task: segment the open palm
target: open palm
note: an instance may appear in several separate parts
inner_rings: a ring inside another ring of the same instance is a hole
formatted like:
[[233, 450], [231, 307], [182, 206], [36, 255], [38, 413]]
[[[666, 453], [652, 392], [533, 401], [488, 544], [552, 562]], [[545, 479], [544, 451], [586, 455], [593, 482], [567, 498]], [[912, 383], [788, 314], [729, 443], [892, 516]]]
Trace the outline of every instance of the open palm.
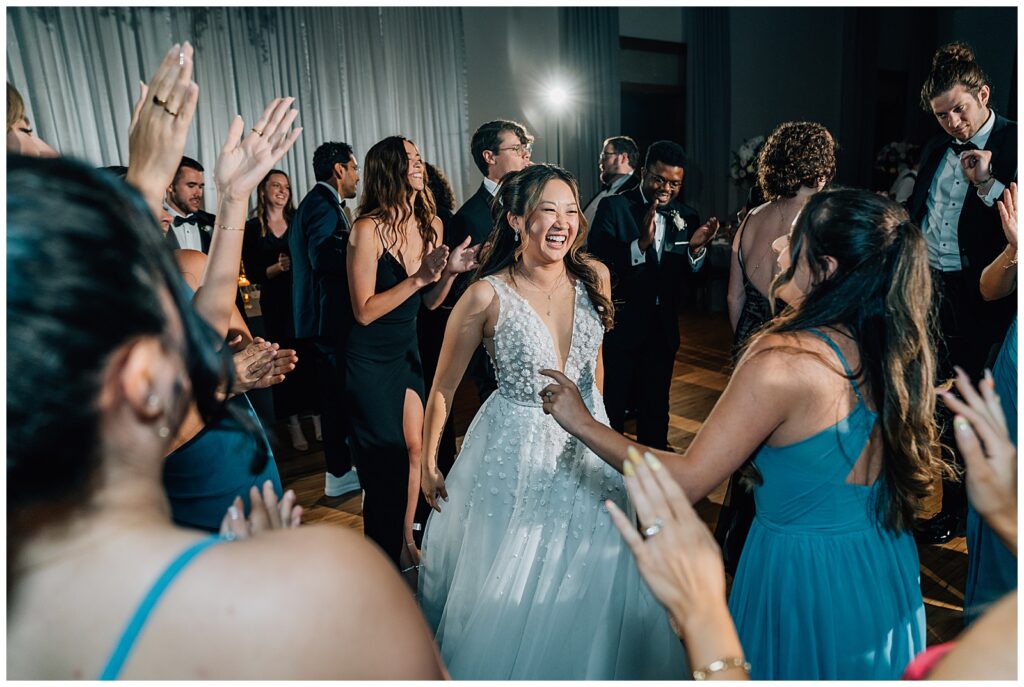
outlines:
[[299, 112], [290, 108], [295, 98], [275, 98], [269, 103], [261, 116], [254, 124], [249, 134], [242, 138], [244, 123], [241, 116], [236, 116], [230, 124], [226, 141], [219, 154], [214, 171], [214, 176], [218, 194], [227, 199], [240, 202], [246, 202], [259, 181], [266, 175], [292, 146], [301, 132], [302, 128], [290, 129]]

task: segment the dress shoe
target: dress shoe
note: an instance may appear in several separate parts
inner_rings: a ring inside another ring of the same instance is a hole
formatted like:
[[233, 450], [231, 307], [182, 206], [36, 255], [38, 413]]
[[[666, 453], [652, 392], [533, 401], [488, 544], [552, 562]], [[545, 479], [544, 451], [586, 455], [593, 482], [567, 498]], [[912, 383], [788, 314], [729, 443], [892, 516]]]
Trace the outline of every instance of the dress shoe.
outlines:
[[327, 471], [325, 474], [325, 495], [331, 497], [339, 497], [352, 492], [359, 491], [361, 487], [355, 467], [341, 476], [336, 476]]
[[944, 544], [957, 537], [964, 536], [965, 532], [965, 519], [954, 513], [941, 513], [922, 523], [915, 534], [917, 541], [924, 544]]

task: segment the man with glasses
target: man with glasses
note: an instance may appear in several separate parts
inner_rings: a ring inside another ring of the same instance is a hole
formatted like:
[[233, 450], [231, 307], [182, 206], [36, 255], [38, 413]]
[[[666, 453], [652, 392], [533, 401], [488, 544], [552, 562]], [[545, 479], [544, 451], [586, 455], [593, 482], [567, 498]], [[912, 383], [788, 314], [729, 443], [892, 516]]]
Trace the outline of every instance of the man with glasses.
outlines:
[[[471, 137], [471, 151], [473, 159], [484, 178], [477, 192], [459, 208], [454, 217], [448, 245], [457, 247], [467, 236], [471, 236], [471, 245], [477, 245], [486, 241], [492, 230], [491, 204], [496, 194], [501, 178], [507, 173], [521, 170], [531, 164], [530, 159], [534, 138], [521, 123], [509, 120], [495, 120], [482, 124]], [[479, 347], [467, 370], [476, 383], [481, 403], [497, 388], [493, 369], [483, 347]], [[471, 277], [470, 272], [458, 276], [443, 307], [451, 307], [465, 289]]]
[[670, 383], [679, 339], [677, 303], [686, 274], [700, 270], [706, 255], [706, 248], [719, 228], [715, 217], [701, 226], [697, 211], [677, 200], [683, 182], [686, 160], [682, 147], [670, 141], [658, 141], [648, 148], [639, 188], [607, 197], [598, 205], [587, 248], [612, 271], [612, 297], [616, 307], [614, 329], [606, 334], [603, 346], [604, 378], [604, 400], [612, 428], [623, 432], [626, 406], [631, 390], [635, 391], [638, 443], [667, 450]]
[[592, 224], [600, 201], [607, 196], [620, 194], [633, 189], [639, 185], [640, 181], [635, 169], [639, 161], [639, 150], [634, 140], [627, 136], [614, 136], [604, 141], [599, 159], [599, 165], [601, 188], [585, 207], [584, 214], [590, 224]]

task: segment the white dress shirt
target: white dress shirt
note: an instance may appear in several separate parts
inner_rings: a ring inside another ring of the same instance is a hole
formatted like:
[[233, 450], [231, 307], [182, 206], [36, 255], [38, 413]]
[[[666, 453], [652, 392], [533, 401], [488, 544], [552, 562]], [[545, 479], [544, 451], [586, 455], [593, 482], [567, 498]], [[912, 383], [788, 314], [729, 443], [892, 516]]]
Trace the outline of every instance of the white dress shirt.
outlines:
[[585, 209], [584, 214], [587, 219], [589, 225], [593, 223], [597, 208], [601, 200], [606, 197], [612, 195], [617, 195], [622, 186], [631, 178], [632, 173], [619, 176], [613, 181], [608, 189], [600, 191], [591, 201]]
[[177, 211], [165, 202], [163, 206], [166, 211], [171, 215], [172, 219], [171, 230], [175, 234], [180, 249], [190, 249], [198, 251], [202, 251], [202, 244], [198, 224], [190, 223], [185, 223], [175, 226], [173, 219], [186, 216]]
[[483, 180], [483, 184], [486, 189], [490, 194], [492, 196], [496, 196], [498, 191], [499, 186], [499, 182], [494, 181], [489, 178], [485, 177]]
[[[926, 211], [921, 228], [926, 240], [930, 266], [941, 271], [957, 271], [962, 269], [958, 240], [958, 229], [959, 217], [971, 186], [960, 163], [960, 157], [951, 148], [947, 148], [932, 179], [926, 201]], [[980, 150], [984, 149], [995, 123], [995, 113], [991, 112], [985, 124], [968, 142], [973, 143]], [[1005, 186], [996, 179], [985, 195], [979, 190], [975, 191], [985, 205], [992, 206], [1005, 190]]]

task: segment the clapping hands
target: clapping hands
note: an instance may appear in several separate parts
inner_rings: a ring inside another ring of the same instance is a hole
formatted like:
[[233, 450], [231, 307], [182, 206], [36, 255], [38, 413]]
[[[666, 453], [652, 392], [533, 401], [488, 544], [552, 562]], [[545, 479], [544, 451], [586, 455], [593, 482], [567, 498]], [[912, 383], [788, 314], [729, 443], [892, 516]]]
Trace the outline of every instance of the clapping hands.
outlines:
[[428, 252], [423, 258], [420, 266], [414, 276], [423, 287], [438, 281], [442, 276], [447, 264], [449, 255], [449, 250], [447, 246], [442, 245]]
[[462, 243], [452, 249], [448, 257], [445, 269], [448, 273], [455, 274], [464, 273], [476, 268], [478, 265], [478, 256], [481, 245], [469, 246], [472, 237], [467, 236]]
[[279, 344], [266, 341], [258, 336], [247, 347], [233, 354], [235, 373], [235, 383], [232, 389], [233, 393], [244, 393], [250, 390], [270, 387], [283, 381], [286, 374], [294, 370], [298, 359], [295, 349], [281, 349]]

